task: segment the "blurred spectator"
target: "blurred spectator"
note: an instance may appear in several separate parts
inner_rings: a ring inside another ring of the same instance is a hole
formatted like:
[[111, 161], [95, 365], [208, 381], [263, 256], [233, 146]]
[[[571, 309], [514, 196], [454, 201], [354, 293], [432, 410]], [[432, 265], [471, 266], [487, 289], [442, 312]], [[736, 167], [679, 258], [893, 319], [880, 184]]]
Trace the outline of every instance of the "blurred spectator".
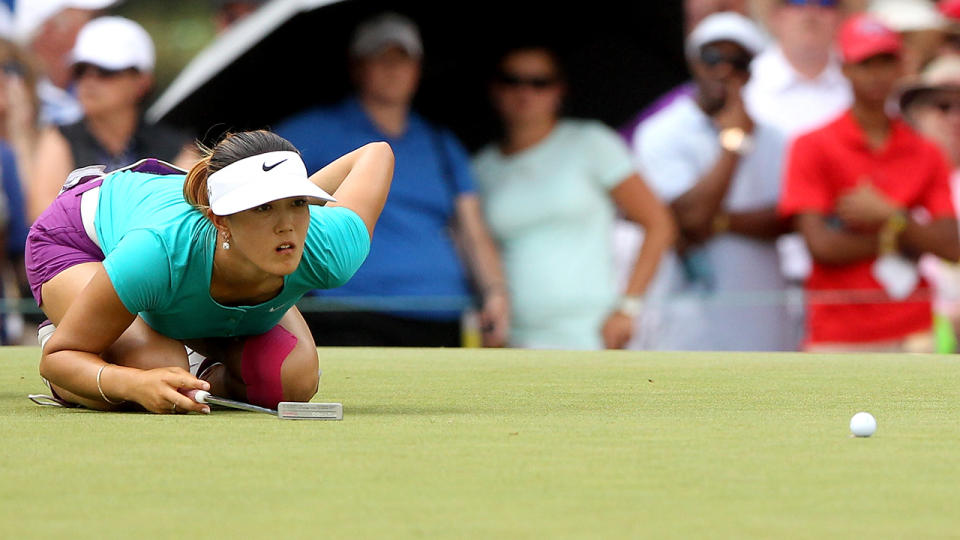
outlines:
[[31, 222], [53, 201], [70, 172], [76, 168], [93, 165], [103, 165], [109, 172], [148, 157], [154, 157], [188, 169], [197, 158], [188, 137], [162, 125], [145, 124], [142, 115], [142, 104], [153, 86], [154, 48], [151, 38], [141, 26], [128, 19], [117, 17], [101, 17], [90, 22], [79, 33], [71, 59], [78, 97], [84, 112], [82, 120], [73, 124], [46, 128], [40, 135], [29, 190], [29, 212]]
[[[686, 36], [699, 22], [712, 13], [731, 11], [745, 15], [748, 11], [748, 0], [684, 0], [684, 35]], [[694, 85], [692, 81], [687, 81], [669, 90], [643, 109], [629, 122], [620, 129], [620, 133], [628, 142], [633, 140], [633, 136], [640, 124], [655, 113], [665, 108], [678, 98], [691, 96], [694, 91]]]
[[[786, 135], [789, 140], [802, 133], [821, 126], [841, 114], [853, 102], [849, 84], [843, 75], [834, 51], [836, 32], [843, 18], [845, 5], [839, 0], [773, 0], [764, 20], [777, 42], [755, 58], [751, 70], [751, 78], [745, 89], [744, 98], [748, 111], [757, 122], [773, 127]], [[785, 234], [777, 240], [781, 271], [790, 283], [788, 290], [789, 314], [798, 341], [802, 340], [804, 320], [801, 283], [810, 274], [812, 262], [803, 240], [798, 234]]]
[[17, 0], [14, 13], [14, 27], [17, 39], [32, 54], [38, 59], [44, 76], [38, 83], [37, 89], [42, 105], [40, 114], [42, 123], [63, 125], [78, 121], [83, 115], [82, 108], [70, 88], [72, 79], [70, 55], [80, 29], [102, 10], [116, 4], [118, 0]]
[[24, 51], [12, 42], [0, 38], [0, 139], [7, 142], [14, 152], [22, 183], [22, 188], [26, 188], [26, 182], [29, 177], [37, 136], [39, 101], [36, 93], [37, 73], [32, 62]]
[[267, 0], [212, 0], [214, 11], [214, 19], [218, 33], [222, 33], [238, 21], [251, 14], [262, 6]]
[[748, 110], [757, 121], [774, 127], [791, 137], [820, 126], [833, 119], [849, 106], [852, 99], [849, 84], [843, 76], [834, 53], [835, 35], [843, 17], [839, 0], [779, 0], [770, 13], [768, 24], [776, 40], [774, 45], [757, 56], [751, 70], [752, 75], [744, 94]]
[[[352, 77], [358, 94], [333, 107], [308, 109], [278, 125], [275, 131], [300, 148], [308, 168], [315, 171], [348, 151], [372, 141], [387, 140], [397, 156], [391, 193], [378, 223], [368, 258], [346, 285], [316, 294], [340, 300], [350, 309], [369, 309], [345, 313], [303, 313], [320, 345], [415, 346], [457, 346], [461, 344], [460, 308], [436, 305], [446, 299], [466, 298], [471, 292], [466, 266], [481, 300], [481, 317], [486, 345], [503, 345], [509, 326], [509, 303], [497, 250], [482, 218], [465, 150], [451, 133], [433, 126], [410, 108], [420, 80], [423, 48], [418, 29], [411, 20], [396, 14], [384, 14], [364, 22], [355, 31], [350, 47]], [[370, 305], [371, 297], [400, 299], [382, 311]]]
[[943, 14], [947, 21], [944, 40], [940, 53], [943, 54], [953, 54], [960, 55], [960, 0], [942, 0], [938, 4], [939, 11]]
[[[899, 104], [905, 119], [919, 131], [939, 144], [946, 154], [952, 170], [951, 181], [954, 208], [960, 208], [960, 56], [950, 55], [938, 58], [929, 64], [920, 76], [909, 82], [900, 94]], [[921, 261], [920, 267], [922, 274], [930, 280], [935, 290], [934, 305], [937, 352], [953, 353], [957, 348], [957, 334], [960, 329], [960, 265], [927, 255]]]
[[[29, 289], [23, 262], [24, 245], [26, 238], [27, 225], [25, 213], [26, 209], [23, 195], [26, 172], [24, 165], [29, 164], [36, 141], [36, 122], [37, 100], [35, 92], [35, 74], [24, 52], [11, 42], [0, 39], [0, 133], [0, 241], [5, 247], [4, 252], [5, 256], [0, 267], [0, 298], [13, 298], [25, 296]], [[22, 325], [21, 316], [8, 317], [4, 310], [3, 323], [0, 327], [0, 344], [17, 343]]]
[[901, 38], [872, 16], [860, 15], [847, 21], [840, 32], [839, 43], [845, 76], [850, 80], [855, 98], [852, 108], [830, 124], [797, 139], [790, 152], [781, 210], [794, 219], [814, 258], [813, 271], [807, 282], [809, 307], [807, 349], [823, 351], [866, 350], [878, 351], [931, 350], [931, 306], [927, 284], [919, 279], [914, 262], [922, 253], [931, 253], [955, 262], [960, 256], [960, 247], [949, 185], [950, 168], [939, 149], [900, 120], [888, 117], [885, 106], [901, 72]]
[[[16, 159], [11, 147], [4, 141], [0, 141], [0, 243], [3, 247], [5, 257], [0, 262], [0, 299], [24, 297], [29, 289], [24, 262], [24, 249], [27, 232], [27, 224], [24, 212], [25, 207]], [[0, 313], [0, 344], [18, 344], [23, 325], [21, 316], [15, 313], [11, 319], [9, 309], [2, 309]]]
[[[627, 147], [614, 131], [598, 122], [560, 118], [560, 106], [566, 91], [564, 72], [555, 52], [541, 46], [514, 48], [501, 58], [491, 89], [493, 102], [504, 126], [503, 139], [484, 148], [474, 159], [485, 215], [502, 250], [513, 306], [513, 329], [509, 344], [522, 347], [579, 349], [622, 348], [630, 339], [635, 317], [641, 313], [643, 296], [661, 257], [671, 242], [675, 231], [669, 214], [636, 173]], [[646, 228], [646, 237], [625, 291], [617, 300], [611, 236], [617, 209]]]
[[753, 121], [746, 111], [741, 93], [750, 76], [750, 60], [763, 49], [765, 38], [752, 20], [735, 13], [716, 13], [704, 19], [688, 37], [686, 50], [696, 85], [695, 97], [679, 99], [644, 123], [634, 139], [634, 149], [641, 171], [661, 198], [668, 201], [681, 231], [676, 253], [667, 258], [658, 273], [654, 294], [659, 307], [642, 320], [640, 348], [684, 350], [794, 350], [797, 346], [779, 295], [786, 285], [779, 269], [774, 239], [788, 228], [776, 211], [786, 139], [775, 129]]
[[916, 75], [940, 52], [945, 40], [948, 21], [937, 9], [932, 0], [875, 0], [870, 5], [869, 12], [888, 27], [898, 32], [903, 40], [902, 60], [906, 77]]
[[14, 26], [12, 8], [13, 0], [3, 0], [0, 4], [0, 38], [7, 39], [12, 39], [14, 36]]

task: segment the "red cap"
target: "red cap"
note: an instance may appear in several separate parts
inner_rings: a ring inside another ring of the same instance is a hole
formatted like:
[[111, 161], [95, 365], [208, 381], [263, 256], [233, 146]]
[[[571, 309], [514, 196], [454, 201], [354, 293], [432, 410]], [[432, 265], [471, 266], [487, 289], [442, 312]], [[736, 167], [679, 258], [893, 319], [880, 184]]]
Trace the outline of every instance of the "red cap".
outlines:
[[857, 63], [876, 55], [885, 54], [900, 54], [902, 44], [900, 36], [875, 17], [865, 14], [861, 14], [852, 17], [845, 21], [839, 32], [838, 43], [843, 63]]
[[941, 0], [938, 4], [938, 8], [941, 13], [946, 16], [953, 19], [960, 19], [960, 0]]

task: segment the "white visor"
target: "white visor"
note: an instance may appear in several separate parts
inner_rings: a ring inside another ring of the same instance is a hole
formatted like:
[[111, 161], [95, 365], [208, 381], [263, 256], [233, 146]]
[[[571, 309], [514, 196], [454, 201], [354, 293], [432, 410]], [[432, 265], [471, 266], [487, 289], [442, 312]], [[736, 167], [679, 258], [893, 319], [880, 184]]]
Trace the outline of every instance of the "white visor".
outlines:
[[210, 175], [207, 182], [210, 207], [214, 214], [224, 216], [253, 208], [272, 201], [292, 197], [307, 197], [309, 204], [321, 204], [328, 201], [337, 201], [332, 196], [311, 182], [308, 178], [306, 167], [298, 153], [289, 151], [277, 151], [260, 154], [239, 160]]

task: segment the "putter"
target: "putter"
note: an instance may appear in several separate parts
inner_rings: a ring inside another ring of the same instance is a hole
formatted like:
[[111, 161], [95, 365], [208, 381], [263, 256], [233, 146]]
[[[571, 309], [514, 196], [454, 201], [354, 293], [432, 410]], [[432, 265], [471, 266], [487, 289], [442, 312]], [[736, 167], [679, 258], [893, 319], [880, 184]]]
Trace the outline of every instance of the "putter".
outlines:
[[280, 402], [276, 410], [211, 395], [208, 391], [199, 390], [194, 393], [193, 398], [197, 403], [206, 403], [231, 408], [255, 412], [267, 413], [282, 419], [296, 420], [301, 419], [326, 420], [343, 420], [342, 404], [338, 403]]

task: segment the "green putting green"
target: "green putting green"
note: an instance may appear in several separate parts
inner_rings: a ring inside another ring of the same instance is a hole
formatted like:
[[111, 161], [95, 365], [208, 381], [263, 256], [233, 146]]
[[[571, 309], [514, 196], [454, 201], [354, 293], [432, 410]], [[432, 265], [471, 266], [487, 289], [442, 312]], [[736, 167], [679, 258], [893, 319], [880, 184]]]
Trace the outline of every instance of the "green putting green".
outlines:
[[[343, 402], [344, 421], [283, 421], [261, 414], [216, 409], [211, 415], [166, 416], [41, 408], [24, 397], [43, 390], [36, 369], [38, 348], [0, 349], [0, 538], [505, 538], [925, 538], [955, 538], [960, 528], [957, 500], [960, 493], [960, 366], [955, 356], [576, 352], [493, 350], [321, 349], [323, 380], [316, 400]], [[848, 419], [860, 409], [871, 412], [880, 424], [873, 438], [850, 438]]]

